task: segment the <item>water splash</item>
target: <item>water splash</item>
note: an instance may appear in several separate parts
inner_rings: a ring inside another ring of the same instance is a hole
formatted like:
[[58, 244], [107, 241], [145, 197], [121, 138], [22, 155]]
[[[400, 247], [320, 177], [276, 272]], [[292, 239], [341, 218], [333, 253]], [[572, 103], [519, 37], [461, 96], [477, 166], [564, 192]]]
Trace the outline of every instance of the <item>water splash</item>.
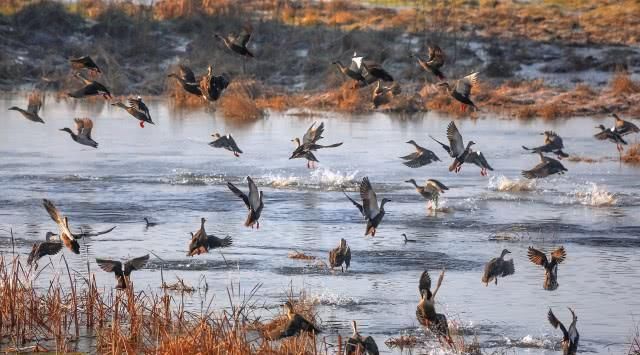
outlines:
[[500, 176], [493, 176], [489, 181], [488, 188], [495, 191], [504, 192], [525, 192], [534, 191], [536, 188], [536, 180], [520, 179], [510, 179], [502, 175]]
[[177, 174], [171, 177], [166, 178], [161, 178], [160, 181], [162, 183], [166, 183], [172, 185], [177, 185], [200, 186], [207, 185], [224, 183], [224, 175], [217, 174], [219, 175], [198, 174], [190, 172], [178, 172]]
[[361, 304], [361, 300], [357, 298], [349, 296], [328, 291], [319, 294], [313, 295], [310, 298], [314, 303], [324, 305], [346, 307], [353, 306], [357, 306]]
[[605, 207], [614, 206], [617, 204], [618, 200], [615, 195], [607, 190], [605, 186], [594, 184], [596, 183], [588, 183], [587, 185], [577, 189], [573, 193], [579, 203], [583, 205], [597, 207]]
[[304, 188], [318, 190], [336, 191], [342, 189], [350, 189], [357, 185], [355, 178], [359, 171], [348, 172], [334, 171], [324, 168], [312, 170], [308, 176], [300, 176], [292, 175], [284, 176], [280, 174], [269, 173], [259, 178], [262, 184], [276, 188]]

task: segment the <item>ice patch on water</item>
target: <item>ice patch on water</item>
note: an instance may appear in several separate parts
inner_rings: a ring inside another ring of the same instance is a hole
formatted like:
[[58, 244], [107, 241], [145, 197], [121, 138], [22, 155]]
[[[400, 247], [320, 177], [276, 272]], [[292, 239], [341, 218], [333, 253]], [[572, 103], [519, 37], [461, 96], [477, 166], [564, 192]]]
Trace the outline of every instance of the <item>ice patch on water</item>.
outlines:
[[596, 183], [587, 183], [587, 185], [578, 188], [572, 193], [575, 197], [578, 202], [583, 205], [597, 207], [603, 207], [614, 206], [618, 203], [616, 196], [612, 193], [607, 190], [605, 186], [594, 184]]
[[518, 179], [510, 179], [502, 175], [500, 176], [493, 176], [489, 181], [488, 188], [495, 191], [504, 192], [525, 192], [534, 191], [536, 188], [536, 180]]
[[348, 172], [334, 171], [324, 168], [320, 168], [310, 172], [308, 176], [285, 175], [269, 173], [259, 178], [260, 182], [264, 185], [270, 186], [276, 188], [307, 188], [331, 191], [345, 189], [355, 186], [357, 182], [355, 178], [359, 171]]

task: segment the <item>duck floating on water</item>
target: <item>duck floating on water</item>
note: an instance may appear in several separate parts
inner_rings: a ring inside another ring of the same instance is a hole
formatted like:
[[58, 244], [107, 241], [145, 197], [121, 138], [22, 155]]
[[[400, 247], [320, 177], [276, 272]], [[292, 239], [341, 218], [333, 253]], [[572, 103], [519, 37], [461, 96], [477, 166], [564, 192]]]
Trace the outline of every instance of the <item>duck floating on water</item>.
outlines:
[[222, 148], [232, 152], [235, 157], [239, 157], [243, 152], [238, 146], [235, 141], [231, 134], [224, 136], [216, 132], [211, 136], [215, 139], [209, 143], [210, 146], [216, 148]]
[[419, 145], [413, 140], [410, 140], [405, 143], [413, 145], [416, 150], [416, 152], [410, 154], [399, 158], [406, 160], [403, 164], [411, 168], [418, 168], [432, 163], [436, 161], [441, 161], [437, 155], [434, 152]]
[[623, 139], [621, 134], [617, 132], [615, 128], [606, 129], [604, 125], [600, 124], [600, 125], [595, 127], [600, 129], [600, 132], [594, 135], [595, 138], [599, 140], [607, 140], [611, 142], [616, 144], [616, 148], [620, 154], [624, 149], [623, 146], [629, 144]]
[[423, 186], [418, 185], [414, 179], [410, 179], [404, 182], [410, 183], [413, 185], [418, 193], [427, 200], [429, 201], [429, 208], [431, 208], [431, 204], [434, 203], [436, 210], [438, 207], [439, 195], [450, 189], [439, 181], [434, 179], [428, 179]]
[[312, 323], [302, 316], [294, 311], [294, 307], [290, 301], [287, 301], [283, 306], [287, 315], [288, 321], [280, 333], [278, 337], [280, 339], [293, 336], [296, 336], [303, 332], [312, 334], [313, 335], [321, 333], [321, 330]]
[[465, 163], [470, 163], [475, 165], [481, 168], [480, 172], [481, 176], [488, 176], [488, 171], [492, 171], [494, 170], [488, 163], [482, 152], [470, 149], [469, 153], [465, 159]]
[[546, 131], [540, 134], [544, 136], [544, 145], [533, 148], [528, 148], [523, 145], [522, 147], [523, 149], [531, 151], [531, 153], [552, 153], [556, 155], [560, 159], [569, 157], [570, 156], [562, 151], [564, 147], [562, 138], [559, 135], [552, 131]]
[[548, 314], [548, 319], [551, 325], [555, 328], [561, 327], [560, 328], [563, 334], [563, 339], [561, 344], [563, 351], [563, 355], [576, 355], [579, 341], [579, 334], [576, 327], [577, 321], [577, 317], [573, 309], [567, 307], [571, 313], [572, 317], [572, 322], [568, 330], [565, 327], [562, 322], [557, 319], [550, 307]]
[[132, 271], [141, 269], [145, 266], [149, 259], [149, 254], [143, 256], [131, 259], [124, 263], [124, 268], [121, 261], [117, 261], [106, 259], [96, 258], [96, 262], [101, 269], [106, 272], [114, 272], [117, 283], [116, 289], [126, 289], [130, 282], [130, 276]]
[[322, 135], [324, 131], [324, 122], [322, 122], [316, 127], [316, 121], [307, 130], [303, 137], [302, 142], [297, 137], [292, 140], [296, 145], [296, 148], [291, 155], [289, 159], [304, 158], [307, 160], [307, 168], [311, 168], [313, 163], [318, 162], [318, 161], [313, 152], [321, 149], [338, 147], [342, 145], [342, 142], [329, 145], [321, 145], [316, 143], [323, 138]]
[[564, 174], [567, 170], [558, 160], [545, 156], [541, 153], [539, 153], [540, 158], [540, 162], [533, 169], [527, 170], [522, 171], [522, 176], [528, 179], [540, 178], [544, 178], [554, 174]]
[[497, 286], [498, 283], [498, 277], [504, 277], [515, 274], [515, 271], [513, 259], [505, 260], [504, 258], [507, 254], [511, 253], [508, 249], [504, 249], [499, 257], [491, 259], [485, 266], [484, 273], [482, 277], [482, 282], [487, 286], [493, 280]]
[[20, 113], [28, 120], [34, 122], [45, 123], [43, 119], [39, 115], [39, 111], [41, 110], [43, 103], [43, 96], [38, 92], [33, 92], [29, 95], [27, 109], [25, 110], [16, 106], [11, 106], [8, 110], [18, 111]]
[[101, 74], [102, 72], [98, 66], [90, 56], [84, 56], [77, 58], [70, 58], [69, 61], [71, 66], [74, 70], [79, 71], [85, 69], [96, 74]]
[[345, 349], [346, 355], [379, 355], [379, 350], [377, 345], [374, 339], [370, 336], [364, 337], [358, 332], [357, 328], [357, 324], [355, 320], [352, 320], [352, 325], [353, 333], [351, 337], [347, 340]]
[[139, 95], [137, 98], [129, 98], [128, 101], [129, 105], [127, 106], [120, 102], [113, 103], [114, 106], [119, 107], [125, 110], [132, 116], [140, 121], [139, 124], [141, 128], [144, 128], [144, 123], [155, 124], [152, 119], [149, 112], [148, 108]]
[[410, 57], [416, 58], [418, 63], [422, 69], [434, 75], [441, 81], [446, 79], [445, 75], [440, 70], [444, 64], [446, 56], [443, 50], [437, 45], [433, 45], [428, 47], [428, 57], [425, 61], [417, 55], [413, 54], [410, 54]]
[[66, 127], [59, 130], [69, 133], [72, 139], [79, 144], [89, 146], [93, 148], [98, 148], [98, 143], [92, 139], [91, 135], [93, 127], [93, 121], [88, 118], [74, 118], [76, 132], [74, 132], [70, 129]]
[[[347, 271], [350, 265], [351, 257], [351, 253], [350, 249], [347, 245], [346, 240], [342, 238], [337, 248], [332, 249], [329, 254], [329, 263], [332, 271], [334, 267], [340, 267], [343, 273], [346, 267]], [[345, 267], [342, 267], [344, 263]]]
[[247, 218], [244, 225], [253, 228], [255, 223], [257, 229], [260, 228], [259, 218], [264, 207], [263, 198], [263, 192], [259, 190], [251, 177], [247, 176], [249, 191], [248, 195], [244, 193], [235, 186], [231, 182], [227, 182], [227, 186], [234, 194], [242, 199], [249, 211]]
[[74, 254], [80, 254], [80, 247], [75, 235], [71, 231], [69, 225], [68, 218], [60, 213], [52, 201], [43, 198], [43, 205], [53, 221], [57, 224], [59, 231], [58, 235], [64, 246], [71, 250]]
[[206, 220], [205, 218], [201, 218], [201, 225], [199, 230], [195, 234], [191, 233], [192, 238], [189, 246], [189, 250], [186, 256], [191, 256], [203, 254], [208, 253], [210, 249], [223, 248], [228, 247], [232, 245], [232, 238], [228, 236], [224, 238], [219, 238], [213, 235], [207, 235], [204, 227]]
[[85, 84], [85, 86], [75, 91], [68, 93], [68, 96], [79, 99], [94, 96], [103, 96], [107, 100], [112, 98], [110, 91], [106, 87], [106, 86], [99, 82], [85, 78], [81, 73], [77, 72], [74, 75]]
[[458, 173], [466, 160], [471, 150], [471, 146], [476, 143], [473, 141], [469, 141], [465, 147], [462, 137], [454, 122], [452, 120], [447, 127], [447, 137], [449, 141], [449, 145], [444, 144], [431, 136], [432, 139], [442, 146], [445, 151], [454, 159], [453, 163], [450, 165], [449, 170]]
[[380, 204], [378, 207], [377, 197], [372, 187], [368, 177], [364, 177], [360, 185], [360, 196], [362, 200], [362, 204], [358, 203], [350, 197], [343, 191], [345, 195], [354, 206], [356, 206], [364, 218], [367, 222], [365, 233], [365, 236], [372, 235], [370, 236], [375, 237], [377, 229], [385, 214], [384, 205], [392, 200], [385, 198], [382, 199]]
[[561, 246], [551, 253], [551, 261], [549, 261], [546, 254], [532, 247], [528, 247], [528, 257], [532, 263], [541, 266], [545, 269], [545, 277], [543, 287], [546, 290], [552, 291], [557, 289], [559, 285], [557, 281], [557, 275], [558, 265], [564, 261], [566, 257], [566, 253], [564, 247]]
[[447, 91], [451, 97], [460, 102], [461, 111], [465, 112], [469, 106], [475, 111], [479, 110], [470, 97], [472, 87], [477, 84], [478, 78], [478, 72], [474, 72], [457, 81], [453, 87], [447, 82], [443, 82], [436, 84], [440, 87], [444, 87]]
[[52, 241], [51, 237], [55, 235], [55, 234], [51, 232], [47, 232], [45, 237], [45, 241], [41, 242], [34, 243], [32, 246], [32, 250], [28, 256], [27, 263], [29, 265], [33, 265], [36, 270], [38, 267], [37, 261], [41, 258], [48, 255], [52, 256], [57, 254], [63, 248], [63, 244], [58, 241]]
[[449, 334], [448, 322], [446, 316], [441, 313], [437, 313], [435, 309], [435, 297], [443, 281], [445, 270], [443, 269], [439, 277], [435, 290], [431, 293], [431, 279], [427, 269], [421, 274], [419, 282], [419, 290], [421, 298], [416, 309], [416, 318], [421, 325], [426, 327], [441, 341], [444, 339], [449, 346], [452, 346], [453, 342]]

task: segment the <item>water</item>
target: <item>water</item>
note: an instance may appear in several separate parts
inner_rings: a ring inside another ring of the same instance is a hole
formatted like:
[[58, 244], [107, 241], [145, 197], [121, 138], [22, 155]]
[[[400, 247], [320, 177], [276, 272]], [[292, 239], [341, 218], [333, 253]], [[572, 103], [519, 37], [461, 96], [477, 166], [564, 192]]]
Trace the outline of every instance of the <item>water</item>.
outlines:
[[[77, 228], [101, 230], [117, 224], [116, 230], [107, 235], [83, 240], [81, 257], [64, 252], [74, 270], [85, 275], [87, 257], [101, 287], [113, 288], [113, 276], [97, 270], [94, 257], [127, 258], [153, 252], [164, 260], [153, 257], [147, 268], [133, 273], [137, 289], [156, 289], [160, 284], [159, 266], [164, 262], [164, 280], [173, 282], [177, 275], [195, 287], [203, 274], [214, 296], [213, 307], [228, 307], [226, 288], [235, 281], [248, 290], [258, 283], [264, 283], [258, 293], [267, 317], [277, 314], [288, 290], [304, 291], [319, 303], [321, 323], [331, 341], [338, 332], [348, 336], [350, 319], [358, 320], [361, 333], [374, 336], [383, 352], [393, 352], [383, 344], [386, 339], [403, 334], [423, 334], [414, 316], [418, 300], [417, 281], [425, 267], [435, 280], [439, 269], [446, 267], [446, 276], [439, 294], [439, 309], [458, 322], [490, 352], [494, 347], [513, 346], [516, 353], [556, 354], [561, 334], [550, 326], [545, 316], [550, 306], [567, 326], [570, 318], [567, 305], [576, 309], [582, 351], [603, 354], [624, 354], [640, 310], [639, 253], [640, 182], [638, 169], [617, 163], [615, 145], [594, 140], [596, 119], [576, 119], [553, 122], [526, 122], [491, 119], [457, 121], [464, 138], [473, 139], [495, 170], [488, 179], [480, 176], [478, 167], [465, 165], [458, 176], [447, 171], [449, 159], [426, 135], [444, 139], [448, 118], [430, 114], [413, 120], [379, 114], [361, 117], [329, 114], [308, 118], [274, 114], [254, 124], [236, 125], [211, 112], [175, 110], [160, 101], [148, 103], [156, 125], [141, 129], [132, 117], [103, 103], [72, 103], [48, 101], [42, 114], [46, 125], [28, 122], [7, 107], [25, 104], [23, 96], [0, 98], [0, 112], [5, 112], [0, 138], [0, 228], [15, 230], [17, 252], [27, 254], [33, 241], [43, 239], [45, 232], [56, 228], [40, 204], [43, 197], [53, 200]], [[540, 144], [539, 132], [552, 128], [564, 137], [567, 153], [604, 159], [596, 164], [563, 162], [570, 171], [564, 176], [534, 182], [520, 181], [520, 171], [538, 163], [535, 155], [525, 153], [519, 146]], [[357, 211], [339, 191], [342, 187], [354, 195], [361, 177], [369, 176], [379, 196], [393, 199], [375, 238], [363, 237], [365, 227]], [[319, 169], [307, 170], [303, 160], [288, 160], [294, 135], [300, 137], [314, 120], [326, 122], [325, 143], [345, 142], [342, 147], [318, 152]], [[260, 231], [243, 227], [246, 211], [242, 202], [224, 186], [229, 180], [246, 189], [245, 176], [251, 175], [266, 195]], [[559, 289], [551, 293], [542, 289], [543, 270], [527, 261], [526, 250], [529, 245], [547, 250], [564, 244], [568, 257], [559, 268]], [[325, 259], [341, 237], [347, 239], [354, 255], [349, 273], [332, 273], [306, 262], [287, 258], [289, 251], [299, 250]], [[207, 232], [234, 237], [234, 247], [193, 258], [185, 257], [190, 232], [198, 229], [200, 217], [207, 217]], [[511, 250], [517, 273], [486, 288], [480, 281], [484, 263], [504, 249]], [[403, 180], [437, 178], [451, 188], [441, 199], [442, 212], [427, 212], [425, 201]], [[71, 125], [74, 117], [94, 118], [94, 139], [101, 144], [97, 151], [77, 144], [58, 128]], [[414, 170], [404, 166], [397, 157], [411, 153], [410, 138], [436, 152], [445, 161]], [[231, 132], [245, 154], [237, 160], [229, 152], [210, 148], [207, 144], [213, 131]], [[191, 308], [201, 307], [198, 293], [186, 298]], [[3, 253], [11, 250], [5, 231], [0, 231]], [[146, 230], [142, 218], [147, 216], [160, 225]], [[438, 353], [431, 342], [417, 352]], [[418, 242], [404, 244], [400, 233], [406, 234]], [[57, 267], [61, 261], [57, 255], [52, 261]]]

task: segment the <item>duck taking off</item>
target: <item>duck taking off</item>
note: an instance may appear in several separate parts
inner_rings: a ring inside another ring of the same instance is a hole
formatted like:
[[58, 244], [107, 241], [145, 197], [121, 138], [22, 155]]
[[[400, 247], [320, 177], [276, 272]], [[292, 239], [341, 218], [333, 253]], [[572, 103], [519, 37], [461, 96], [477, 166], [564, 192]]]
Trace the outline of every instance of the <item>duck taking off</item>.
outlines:
[[552, 131], [546, 131], [540, 134], [544, 136], [544, 145], [539, 146], [534, 148], [527, 148], [526, 146], [522, 146], [523, 149], [531, 151], [531, 153], [552, 153], [556, 155], [560, 159], [569, 157], [570, 156], [562, 151], [564, 147], [562, 138], [559, 135]]
[[263, 199], [263, 192], [259, 190], [251, 177], [247, 176], [249, 191], [248, 195], [239, 190], [237, 187], [230, 182], [227, 182], [227, 186], [234, 194], [242, 199], [246, 206], [249, 212], [244, 226], [253, 228], [254, 224], [258, 230], [260, 227], [259, 219], [264, 206]]
[[[341, 270], [343, 273], [346, 267], [347, 271], [350, 265], [351, 257], [351, 253], [350, 249], [347, 245], [346, 239], [341, 239], [339, 244], [337, 248], [331, 250], [329, 254], [329, 263], [332, 271], [334, 267], [341, 267]], [[345, 264], [345, 267], [341, 265]]]
[[53, 203], [49, 200], [43, 198], [43, 205], [53, 221], [57, 224], [59, 232], [58, 235], [63, 244], [75, 254], [80, 254], [80, 247], [76, 237], [70, 230], [67, 216], [62, 215]]
[[46, 232], [46, 240], [42, 242], [33, 243], [31, 252], [28, 256], [27, 263], [29, 265], [33, 265], [36, 270], [38, 267], [37, 261], [41, 258], [48, 255], [52, 256], [57, 254], [62, 249], [63, 245], [60, 241], [50, 241], [51, 237], [55, 235], [55, 234], [51, 232]]
[[550, 308], [548, 314], [548, 319], [551, 325], [555, 328], [561, 327], [560, 328], [563, 334], [563, 339], [561, 344], [563, 351], [563, 355], [576, 355], [579, 341], [579, 334], [576, 327], [577, 321], [577, 317], [573, 309], [568, 308], [572, 315], [572, 322], [568, 330], [565, 327], [562, 322], [559, 321], [553, 313]]
[[372, 235], [370, 236], [375, 237], [377, 229], [385, 214], [384, 205], [392, 200], [385, 198], [382, 199], [380, 204], [378, 207], [377, 197], [372, 187], [368, 177], [364, 177], [360, 185], [360, 196], [362, 200], [362, 204], [358, 203], [350, 197], [343, 191], [345, 195], [353, 205], [357, 207], [367, 223], [366, 225], [365, 236]]
[[405, 142], [414, 146], [416, 152], [410, 154], [399, 158], [406, 160], [403, 164], [411, 168], [418, 168], [429, 164], [435, 161], [441, 161], [435, 153], [419, 145], [413, 140]]
[[466, 160], [471, 150], [471, 146], [476, 143], [470, 140], [465, 147], [462, 137], [454, 122], [452, 120], [447, 127], [447, 137], [449, 141], [449, 145], [445, 145], [431, 136], [432, 139], [442, 146], [445, 151], [454, 159], [453, 163], [449, 166], [449, 171], [454, 171], [457, 173], [461, 170], [461, 166]]
[[471, 149], [465, 160], [466, 163], [471, 163], [481, 168], [480, 172], [481, 176], [488, 176], [487, 170], [492, 171], [494, 170], [488, 163], [482, 152], [478, 151], [474, 151]]
[[352, 60], [349, 67], [345, 67], [340, 61], [335, 61], [331, 63], [336, 65], [342, 74], [346, 76], [355, 81], [357, 86], [364, 86], [368, 85], [367, 79], [363, 76], [362, 71], [359, 64]]
[[179, 66], [179, 73], [172, 73], [168, 74], [168, 77], [172, 77], [176, 79], [184, 90], [192, 95], [201, 96], [203, 95], [199, 84], [196, 80], [195, 76], [192, 70], [185, 65], [181, 64]]
[[380, 80], [378, 80], [377, 84], [372, 93], [372, 98], [373, 108], [376, 109], [380, 106], [388, 104], [393, 98], [401, 93], [401, 89], [399, 85], [395, 82], [390, 86], [382, 86]]
[[205, 100], [213, 102], [218, 100], [223, 92], [229, 85], [230, 81], [227, 75], [223, 74], [216, 76], [213, 73], [213, 67], [209, 64], [207, 75], [203, 76], [201, 80], [199, 85], [202, 96]]
[[435, 309], [435, 297], [443, 281], [445, 270], [443, 269], [439, 277], [435, 290], [431, 293], [431, 280], [428, 271], [426, 270], [421, 274], [419, 282], [420, 301], [416, 308], [416, 317], [419, 323], [427, 328], [442, 341], [443, 339], [450, 345], [454, 344], [449, 334], [448, 322], [446, 316], [441, 313], [437, 313]]
[[441, 69], [444, 64], [445, 60], [445, 53], [439, 46], [435, 45], [433, 46], [429, 46], [428, 51], [428, 57], [425, 61], [417, 55], [411, 53], [410, 56], [416, 58], [418, 63], [422, 69], [434, 75], [441, 81], [446, 79], [446, 78], [440, 69]]
[[496, 286], [498, 284], [497, 277], [505, 277], [511, 275], [515, 273], [515, 271], [513, 259], [505, 260], [504, 258], [506, 254], [511, 253], [508, 249], [504, 249], [499, 257], [491, 259], [485, 266], [484, 273], [482, 277], [482, 282], [487, 286], [491, 281], [495, 281]]
[[242, 28], [241, 32], [237, 35], [233, 33], [226, 36], [223, 36], [219, 34], [215, 34], [215, 37], [223, 41], [224, 45], [231, 51], [244, 57], [248, 57], [252, 58], [255, 56], [248, 50], [247, 46], [252, 34], [252, 27], [248, 24]]
[[539, 153], [540, 159], [540, 163], [530, 170], [525, 170], [521, 172], [523, 176], [528, 179], [540, 178], [544, 178], [554, 174], [564, 174], [564, 172], [569, 171], [557, 160], [549, 157], [545, 157], [542, 153]]
[[365, 79], [366, 84], [369, 84], [375, 81], [379, 80], [387, 82], [391, 82], [395, 80], [393, 78], [382, 66], [382, 65], [372, 60], [366, 59], [362, 56], [358, 56], [354, 51], [354, 54], [352, 60], [361, 71], [362, 75]]
[[90, 56], [81, 56], [83, 57], [69, 59], [71, 66], [74, 70], [79, 71], [85, 69], [96, 74], [100, 74], [102, 73], [100, 69]]
[[18, 111], [20, 113], [28, 120], [34, 122], [45, 123], [43, 119], [39, 116], [39, 112], [43, 105], [43, 96], [38, 92], [34, 91], [29, 95], [28, 99], [27, 110], [14, 106], [10, 107], [8, 110]]
[[357, 329], [357, 325], [355, 320], [352, 320], [353, 335], [347, 340], [345, 349], [346, 355], [379, 355], [379, 350], [375, 341], [371, 336], [364, 337], [360, 335]]
[[558, 264], [562, 263], [566, 257], [566, 252], [562, 246], [551, 253], [551, 261], [549, 261], [544, 253], [532, 247], [528, 247], [528, 257], [532, 263], [541, 266], [545, 269], [545, 277], [543, 287], [546, 290], [552, 291], [558, 288], [557, 275]]
[[595, 128], [600, 128], [600, 132], [594, 135], [595, 138], [599, 140], [607, 140], [611, 142], [616, 144], [617, 149], [620, 153], [624, 150], [623, 145], [627, 145], [627, 142], [623, 139], [621, 134], [616, 131], [615, 127], [608, 129], [604, 127], [605, 126], [601, 124]]
[[74, 132], [70, 129], [66, 127], [59, 130], [69, 133], [72, 139], [77, 143], [95, 148], [98, 148], [98, 143], [92, 139], [91, 134], [93, 126], [92, 120], [88, 118], [74, 118], [76, 132]]
[[460, 106], [462, 111], [466, 111], [469, 106], [474, 110], [478, 110], [477, 106], [473, 102], [470, 97], [472, 87], [477, 84], [478, 76], [478, 72], [474, 72], [458, 80], [452, 88], [448, 82], [442, 82], [437, 85], [446, 89], [450, 96], [451, 96], [461, 104]]
[[209, 143], [210, 146], [216, 148], [222, 148], [232, 152], [235, 157], [239, 157], [243, 153], [238, 146], [235, 141], [231, 134], [227, 134], [226, 136], [223, 136], [216, 132], [211, 136], [215, 138], [213, 141]]
[[341, 146], [342, 142], [329, 145], [321, 145], [316, 143], [323, 138], [322, 135], [324, 131], [324, 122], [321, 122], [317, 127], [315, 126], [317, 122], [314, 122], [308, 129], [304, 135], [301, 143], [299, 138], [295, 138], [291, 141], [296, 144], [296, 148], [291, 155], [289, 159], [304, 158], [307, 160], [307, 168], [311, 168], [311, 164], [318, 161], [312, 152], [320, 149], [329, 148], [333, 148]]
[[125, 262], [123, 267], [123, 262], [106, 259], [96, 258], [96, 262], [101, 269], [106, 272], [114, 272], [117, 283], [116, 289], [126, 289], [129, 284], [132, 271], [141, 269], [145, 266], [149, 259], [149, 254], [143, 256], [131, 259]]
[[621, 136], [623, 136], [634, 133], [640, 133], [640, 128], [639, 128], [634, 124], [630, 122], [624, 120], [620, 118], [617, 114], [613, 113], [612, 115], [615, 119], [615, 131]]
[[99, 82], [85, 78], [81, 73], [77, 72], [74, 75], [83, 82], [85, 86], [75, 91], [68, 93], [68, 96], [79, 99], [82, 98], [94, 96], [103, 96], [107, 100], [111, 99], [112, 97], [109, 90], [104, 85]]
[[293, 336], [296, 336], [302, 332], [310, 333], [314, 335], [321, 332], [314, 324], [299, 314], [294, 311], [294, 308], [291, 302], [287, 301], [284, 305], [285, 310], [288, 321], [281, 332], [277, 338], [280, 339]]
[[113, 103], [112, 105], [119, 107], [125, 110], [132, 116], [140, 121], [139, 124], [141, 128], [144, 128], [144, 123], [156, 124], [152, 120], [148, 108], [139, 95], [137, 98], [129, 98], [128, 101], [129, 105], [127, 106], [120, 102]]
[[434, 203], [436, 210], [438, 207], [439, 195], [449, 189], [449, 188], [437, 180], [433, 179], [428, 179], [423, 186], [419, 186], [414, 179], [410, 179], [404, 182], [410, 183], [414, 186], [417, 192], [429, 202], [428, 208], [431, 208], [431, 204]]
[[201, 218], [201, 225], [199, 230], [195, 234], [191, 233], [192, 238], [189, 246], [189, 250], [186, 256], [191, 256], [203, 254], [208, 253], [210, 249], [223, 248], [228, 247], [232, 245], [232, 238], [228, 236], [224, 238], [219, 238], [213, 235], [207, 235], [205, 229], [204, 225], [206, 221], [205, 218]]

